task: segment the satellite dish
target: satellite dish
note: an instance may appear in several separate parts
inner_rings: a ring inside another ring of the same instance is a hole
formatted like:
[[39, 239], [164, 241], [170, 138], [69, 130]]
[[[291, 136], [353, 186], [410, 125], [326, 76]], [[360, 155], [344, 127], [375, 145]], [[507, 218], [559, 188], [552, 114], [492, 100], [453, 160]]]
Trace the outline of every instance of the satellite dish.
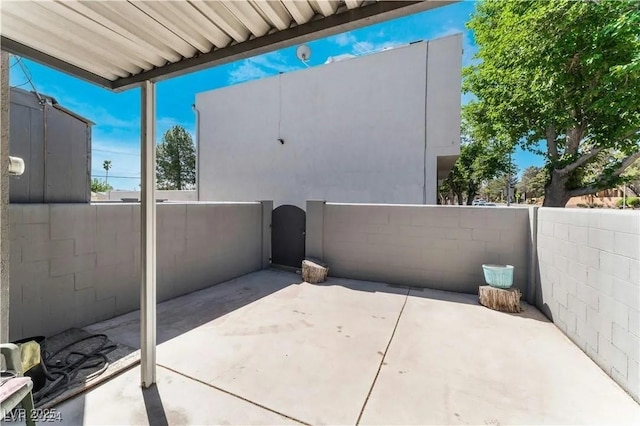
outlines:
[[296, 55], [299, 60], [306, 64], [306, 63], [309, 59], [311, 55], [311, 49], [306, 45], [301, 45], [297, 47], [296, 51]]

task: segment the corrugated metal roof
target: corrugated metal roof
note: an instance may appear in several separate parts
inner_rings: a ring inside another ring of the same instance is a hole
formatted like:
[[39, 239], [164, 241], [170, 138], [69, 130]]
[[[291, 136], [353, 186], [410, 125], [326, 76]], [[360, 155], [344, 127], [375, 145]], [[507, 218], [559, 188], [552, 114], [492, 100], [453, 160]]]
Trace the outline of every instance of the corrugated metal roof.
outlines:
[[248, 57], [309, 40], [349, 30], [358, 27], [452, 3], [444, 0], [401, 1], [317, 0], [157, 1], [1, 1], [1, 23], [2, 49], [40, 62], [109, 88], [118, 90], [129, 87], [145, 80], [158, 80], [214, 65]]

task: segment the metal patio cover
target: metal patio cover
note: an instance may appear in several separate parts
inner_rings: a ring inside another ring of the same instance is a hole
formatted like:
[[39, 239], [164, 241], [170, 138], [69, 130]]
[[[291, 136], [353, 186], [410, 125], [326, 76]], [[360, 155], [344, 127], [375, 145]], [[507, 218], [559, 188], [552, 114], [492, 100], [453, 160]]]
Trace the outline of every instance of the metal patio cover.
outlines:
[[1, 44], [3, 50], [28, 58], [110, 89], [119, 91], [138, 85], [144, 81], [156, 81], [248, 57], [390, 19], [445, 5], [454, 2], [440, 0], [406, 1], [316, 0], [150, 1], [3, 1], [1, 5]]

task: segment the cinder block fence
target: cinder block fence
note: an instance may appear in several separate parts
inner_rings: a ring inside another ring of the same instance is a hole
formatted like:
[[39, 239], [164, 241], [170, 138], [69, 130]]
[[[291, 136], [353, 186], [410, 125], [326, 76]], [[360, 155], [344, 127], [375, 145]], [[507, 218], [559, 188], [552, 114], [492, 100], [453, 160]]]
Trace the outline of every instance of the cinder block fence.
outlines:
[[[333, 276], [472, 293], [484, 282], [481, 266], [485, 262], [515, 265], [514, 286], [522, 291], [527, 301], [542, 310], [565, 334], [640, 403], [640, 211], [557, 209], [530, 207], [489, 207], [353, 204], [342, 204], [311, 201], [307, 202], [306, 255], [327, 261]], [[139, 308], [140, 209], [137, 204], [10, 205], [11, 271], [10, 337], [14, 339], [35, 334], [51, 335], [71, 327], [79, 327]], [[251, 203], [225, 203], [161, 204], [158, 208], [158, 301], [163, 301], [270, 266], [272, 201]]]
[[[10, 233], [11, 245], [10, 339], [36, 335], [51, 335], [72, 327], [80, 327], [138, 309], [140, 293], [140, 213], [138, 204], [11, 204], [10, 209]], [[158, 206], [157, 263], [157, 300], [162, 301], [204, 288], [260, 269], [269, 262], [270, 234], [262, 231], [270, 227], [272, 202], [257, 203], [232, 203], [162, 204]]]
[[640, 228], [640, 211], [561, 209], [541, 208], [538, 214], [538, 268], [539, 280], [536, 292], [536, 304], [571, 340], [591, 357], [600, 367], [633, 396], [636, 401], [640, 402]]
[[481, 266], [484, 262], [515, 265], [514, 284], [524, 293], [528, 285], [530, 244], [529, 223], [529, 208], [486, 208], [447, 206], [360, 204], [340, 204], [311, 201], [307, 205], [307, 231], [307, 255], [321, 258], [330, 264], [330, 274], [337, 276], [425, 287], [458, 292], [475, 293], [484, 281]]

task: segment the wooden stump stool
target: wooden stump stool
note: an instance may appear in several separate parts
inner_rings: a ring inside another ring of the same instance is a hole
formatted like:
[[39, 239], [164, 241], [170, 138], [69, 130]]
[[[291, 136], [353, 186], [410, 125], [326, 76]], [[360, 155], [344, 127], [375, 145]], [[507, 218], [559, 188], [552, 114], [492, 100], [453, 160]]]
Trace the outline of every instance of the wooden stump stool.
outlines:
[[320, 261], [307, 259], [302, 261], [302, 276], [305, 282], [312, 283], [312, 284], [324, 282], [326, 280], [328, 272], [328, 266]]
[[479, 300], [480, 304], [491, 309], [503, 312], [517, 313], [521, 311], [520, 302], [521, 294], [519, 290], [514, 288], [504, 289], [492, 287], [488, 285], [479, 286]]

